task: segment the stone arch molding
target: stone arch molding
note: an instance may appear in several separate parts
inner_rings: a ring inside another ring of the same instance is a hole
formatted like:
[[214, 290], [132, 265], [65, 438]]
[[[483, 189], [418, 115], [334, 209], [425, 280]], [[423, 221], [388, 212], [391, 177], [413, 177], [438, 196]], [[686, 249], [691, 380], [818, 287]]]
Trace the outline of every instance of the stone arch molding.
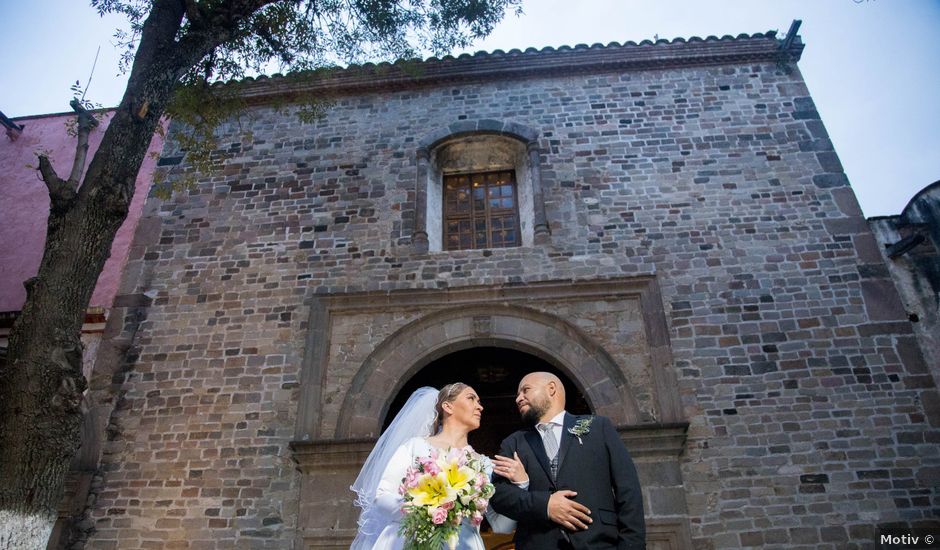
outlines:
[[486, 306], [452, 308], [430, 314], [401, 328], [379, 345], [362, 364], [354, 377], [341, 408], [335, 435], [337, 439], [351, 439], [377, 436], [381, 432], [382, 421], [395, 395], [409, 379], [430, 362], [455, 351], [477, 346], [508, 347], [531, 353], [549, 362], [567, 374], [578, 386], [596, 413], [610, 417], [616, 425], [636, 425], [640, 419], [639, 408], [623, 372], [607, 352], [571, 324], [560, 318], [521, 306]]
[[519, 123], [489, 119], [471, 120], [458, 121], [444, 128], [438, 129], [427, 135], [418, 142], [419, 152], [423, 150], [425, 154], [445, 142], [453, 139], [472, 134], [492, 134], [503, 135], [517, 140], [529, 145], [537, 146], [540, 133], [535, 129]]
[[539, 145], [540, 131], [516, 122], [489, 119], [459, 121], [434, 131], [419, 140], [416, 152], [415, 220], [411, 238], [414, 251], [420, 254], [441, 251], [440, 241], [441, 179], [442, 170], [437, 161], [438, 152], [462, 140], [493, 138], [494, 148], [499, 140], [516, 144], [515, 158], [509, 164], [517, 173], [520, 196], [520, 215], [525, 222], [522, 229], [524, 246], [549, 244], [550, 234], [545, 211], [540, 160], [542, 151]]

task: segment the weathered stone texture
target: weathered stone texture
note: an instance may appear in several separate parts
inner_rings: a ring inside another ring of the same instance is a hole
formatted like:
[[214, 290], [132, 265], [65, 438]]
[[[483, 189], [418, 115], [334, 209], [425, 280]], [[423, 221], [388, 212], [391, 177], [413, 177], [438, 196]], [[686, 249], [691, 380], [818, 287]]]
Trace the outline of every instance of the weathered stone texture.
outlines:
[[[217, 170], [200, 176], [196, 189], [148, 203], [150, 221], [159, 220], [159, 238], [128, 269], [143, 274], [126, 293], [156, 296], [141, 327], [106, 451], [91, 540], [93, 548], [288, 548], [295, 540], [298, 521], [299, 475], [291, 461], [310, 298], [337, 293], [447, 288], [654, 275], [660, 286], [683, 415], [691, 423], [679, 480], [657, 480], [646, 504], [651, 517], [686, 508], [695, 548], [819, 548], [872, 547], [872, 524], [937, 517], [937, 488], [921, 480], [940, 465], [938, 432], [928, 426], [919, 395], [932, 381], [903, 361], [910, 324], [889, 308], [874, 316], [864, 282], [875, 276], [855, 243], [871, 236], [859, 212], [847, 205], [842, 168], [797, 71], [788, 74], [772, 63], [749, 64], [477, 82], [338, 96], [322, 121], [303, 125], [292, 115], [259, 105], [241, 123], [224, 126]], [[483, 119], [516, 122], [537, 130], [550, 245], [415, 255], [411, 248], [417, 146], [423, 138], [455, 122]], [[652, 412], [646, 337], [638, 308], [544, 304], [542, 311], [567, 318], [627, 369], [637, 368], [639, 408]], [[327, 435], [359, 363], [396, 329], [426, 313], [419, 310], [395, 314], [376, 311], [343, 317], [331, 330], [329, 356], [346, 370], [327, 373], [323, 395]], [[169, 173], [192, 170], [183, 162]], [[353, 517], [335, 519], [347, 529]]]
[[[877, 243], [872, 243], [879, 256], [883, 256], [887, 271], [891, 277], [885, 283], [896, 287], [901, 299], [898, 303], [901, 308], [900, 316], [911, 318], [918, 345], [936, 383], [940, 378], [940, 293], [940, 182], [934, 182], [916, 194], [898, 216], [872, 218], [868, 220]], [[915, 346], [898, 347], [902, 357], [908, 353], [919, 354]], [[916, 356], [910, 359], [915, 365], [920, 362]], [[938, 417], [935, 424], [940, 422]]]

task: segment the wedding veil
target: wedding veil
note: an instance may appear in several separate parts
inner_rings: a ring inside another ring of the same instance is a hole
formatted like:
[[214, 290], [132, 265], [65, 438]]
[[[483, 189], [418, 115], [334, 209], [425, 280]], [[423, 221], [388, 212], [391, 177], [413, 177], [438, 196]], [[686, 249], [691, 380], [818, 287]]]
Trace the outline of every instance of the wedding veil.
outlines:
[[380, 437], [367, 459], [358, 477], [350, 488], [356, 493], [355, 505], [362, 509], [358, 522], [358, 533], [351, 547], [354, 550], [372, 550], [375, 541], [387, 524], [397, 521], [397, 516], [386, 513], [374, 504], [377, 488], [387, 465], [398, 448], [410, 439], [416, 437], [425, 437], [432, 434], [438, 390], [430, 387], [421, 387], [413, 393], [387, 429]]

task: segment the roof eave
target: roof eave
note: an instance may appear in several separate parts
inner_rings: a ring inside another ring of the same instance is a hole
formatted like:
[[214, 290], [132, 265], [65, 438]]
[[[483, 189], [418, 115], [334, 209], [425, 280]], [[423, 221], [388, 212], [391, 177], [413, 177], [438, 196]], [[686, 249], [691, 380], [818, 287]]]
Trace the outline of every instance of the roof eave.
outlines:
[[541, 76], [619, 72], [686, 67], [724, 65], [760, 62], [792, 63], [799, 60], [804, 46], [798, 37], [786, 51], [772, 33], [731, 37], [652, 42], [587, 46], [568, 48], [486, 53], [400, 63], [356, 66], [344, 69], [249, 79], [219, 86], [232, 86], [239, 96], [252, 103], [264, 103], [272, 100], [307, 95], [335, 95], [357, 92], [397, 90], [459, 82], [514, 79]]

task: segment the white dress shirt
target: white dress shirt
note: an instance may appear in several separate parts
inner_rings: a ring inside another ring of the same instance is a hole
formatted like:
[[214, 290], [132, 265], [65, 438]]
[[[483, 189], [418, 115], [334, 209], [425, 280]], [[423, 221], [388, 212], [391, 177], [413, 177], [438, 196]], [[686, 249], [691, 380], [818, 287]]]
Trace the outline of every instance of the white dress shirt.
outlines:
[[[565, 416], [566, 412], [564, 410], [551, 419], [547, 422], [552, 424], [552, 431], [555, 436], [556, 443], [560, 451]], [[542, 431], [537, 431], [542, 438], [544, 443], [544, 435]]]
[[[553, 424], [552, 425], [554, 435], [555, 435], [560, 453], [561, 438], [566, 411], [563, 411], [548, 421]], [[524, 490], [527, 490], [529, 486], [529, 480], [524, 480], [526, 481], [514, 482], [515, 485]], [[542, 431], [536, 430], [539, 435], [543, 440], [543, 446], [544, 444], [544, 435]]]

